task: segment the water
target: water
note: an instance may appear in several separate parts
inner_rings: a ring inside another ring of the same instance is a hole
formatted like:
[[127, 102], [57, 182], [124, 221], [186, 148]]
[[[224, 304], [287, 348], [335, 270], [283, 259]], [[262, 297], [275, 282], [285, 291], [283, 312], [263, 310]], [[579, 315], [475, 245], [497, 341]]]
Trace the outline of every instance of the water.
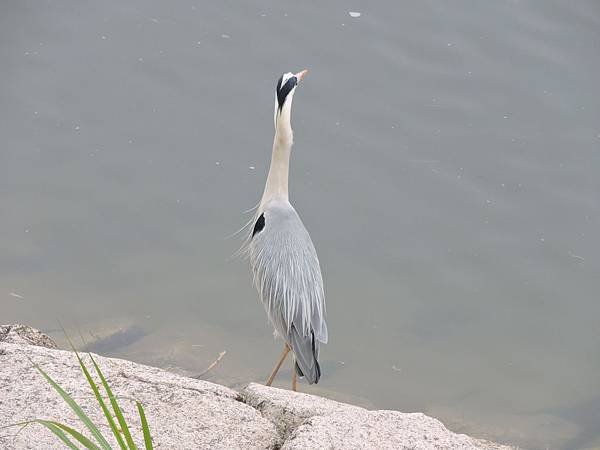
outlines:
[[[455, 430], [532, 448], [580, 448], [600, 445], [599, 225], [600, 105], [598, 98], [600, 11], [597, 2], [523, 1], [474, 2], [298, 2], [290, 4], [215, 2], [64, 2], [9, 0], [0, 5], [0, 302], [2, 323], [22, 322], [44, 329], [59, 339], [58, 321], [106, 353], [193, 374], [204, 370], [224, 349], [228, 353], [207, 378], [232, 385], [266, 378], [280, 350], [252, 286], [247, 262], [231, 258], [241, 239], [227, 237], [249, 218], [242, 212], [258, 202], [268, 168], [272, 137], [272, 109], [276, 78], [286, 70], [311, 69], [294, 102], [295, 145], [292, 158], [290, 195], [315, 241], [325, 276], [331, 343], [322, 351], [324, 376], [319, 386], [301, 389], [373, 407], [428, 412]], [[289, 368], [277, 382], [289, 387]]]

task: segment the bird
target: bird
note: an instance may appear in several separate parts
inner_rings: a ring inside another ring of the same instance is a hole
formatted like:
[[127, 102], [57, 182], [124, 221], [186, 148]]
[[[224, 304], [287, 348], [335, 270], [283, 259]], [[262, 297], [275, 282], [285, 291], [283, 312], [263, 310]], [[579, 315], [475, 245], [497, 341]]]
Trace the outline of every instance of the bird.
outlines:
[[276, 335], [284, 340], [283, 350], [266, 384], [271, 385], [279, 369], [289, 353], [293, 353], [292, 390], [297, 391], [297, 377], [303, 377], [310, 384], [317, 384], [322, 374], [319, 362], [320, 345], [328, 343], [328, 334], [322, 272], [314, 245], [301, 219], [289, 200], [288, 189], [289, 162], [293, 141], [293, 133], [291, 125], [291, 112], [294, 95], [299, 84], [309, 71], [303, 70], [297, 73], [285, 72], [277, 81], [274, 114], [275, 131], [270, 166], [263, 194], [249, 228], [247, 247], [254, 283]]

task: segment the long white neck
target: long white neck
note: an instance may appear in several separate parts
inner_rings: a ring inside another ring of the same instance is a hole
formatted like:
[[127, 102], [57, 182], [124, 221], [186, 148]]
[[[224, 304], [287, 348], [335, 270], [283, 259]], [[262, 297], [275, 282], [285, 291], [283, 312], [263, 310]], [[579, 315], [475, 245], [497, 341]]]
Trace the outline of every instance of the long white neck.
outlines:
[[288, 185], [289, 165], [292, 143], [293, 145], [293, 132], [291, 126], [291, 107], [292, 101], [291, 97], [284, 105], [280, 113], [276, 115], [275, 124], [275, 133], [270, 167], [263, 195], [261, 200], [260, 207], [273, 199], [288, 201]]

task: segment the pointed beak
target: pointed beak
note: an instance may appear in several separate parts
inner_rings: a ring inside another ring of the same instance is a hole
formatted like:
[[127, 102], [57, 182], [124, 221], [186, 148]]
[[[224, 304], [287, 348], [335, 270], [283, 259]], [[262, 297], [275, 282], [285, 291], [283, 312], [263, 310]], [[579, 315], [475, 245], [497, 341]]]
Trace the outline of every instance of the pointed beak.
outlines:
[[297, 79], [299, 84], [301, 82], [308, 72], [308, 70], [306, 69], [294, 75]]

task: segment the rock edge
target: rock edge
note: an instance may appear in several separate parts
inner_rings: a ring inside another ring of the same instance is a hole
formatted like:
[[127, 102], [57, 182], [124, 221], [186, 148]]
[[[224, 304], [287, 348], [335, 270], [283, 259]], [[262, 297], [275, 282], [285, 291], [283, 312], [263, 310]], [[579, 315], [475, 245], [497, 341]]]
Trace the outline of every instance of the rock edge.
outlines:
[[[121, 403], [136, 441], [142, 442], [139, 419], [134, 403], [124, 398], [134, 398], [144, 404], [156, 449], [220, 448], [235, 449], [303, 449], [308, 448], [361, 449], [506, 449], [510, 447], [451, 432], [438, 420], [419, 413], [408, 414], [395, 411], [372, 411], [312, 395], [284, 390], [251, 383], [239, 392], [216, 384], [184, 377], [159, 369], [123, 360], [94, 355], [116, 395], [122, 398]], [[38, 364], [77, 400], [113, 446], [112, 436], [98, 407], [72, 352], [57, 349], [52, 339], [39, 331], [23, 325], [2, 325], [0, 332], [0, 426], [36, 418], [50, 418], [68, 424], [81, 431], [83, 426], [64, 402], [33, 367], [32, 362]], [[40, 425], [31, 425], [16, 435], [17, 428], [0, 429], [0, 449], [61, 448], [57, 439]]]

